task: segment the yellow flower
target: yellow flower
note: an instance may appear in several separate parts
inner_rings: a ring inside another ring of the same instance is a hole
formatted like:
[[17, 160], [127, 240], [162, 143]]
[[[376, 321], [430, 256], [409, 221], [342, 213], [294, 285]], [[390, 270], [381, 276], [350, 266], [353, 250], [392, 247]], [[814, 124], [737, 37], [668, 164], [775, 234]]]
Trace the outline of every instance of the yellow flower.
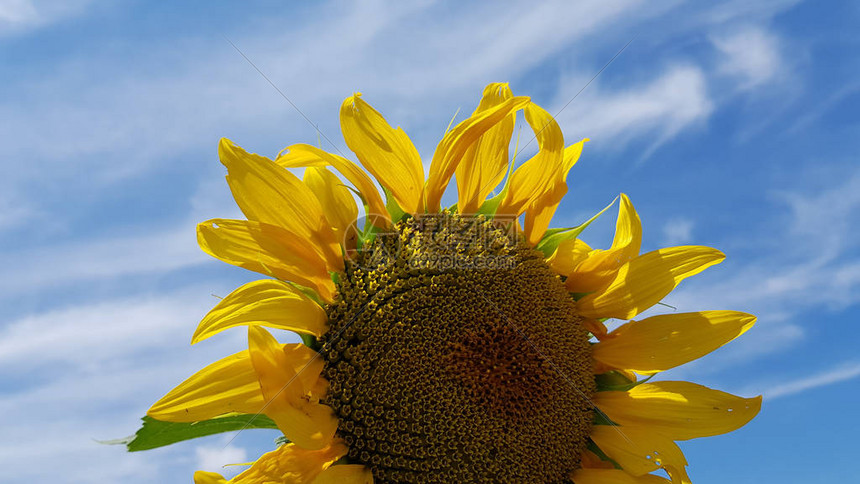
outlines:
[[[357, 94], [346, 99], [339, 114], [346, 144], [373, 179], [348, 159], [307, 145], [290, 145], [274, 160], [246, 152], [226, 139], [218, 147], [231, 191], [247, 220], [211, 220], [198, 225], [199, 246], [215, 257], [269, 277], [243, 285], [225, 298], [199, 323], [192, 344], [239, 325], [248, 327], [248, 348], [205, 367], [151, 406], [148, 416], [167, 422], [198, 422], [235, 414], [263, 414], [273, 421], [288, 441], [228, 482], [243, 483], [393, 483], [398, 482], [635, 483], [668, 482], [652, 472], [663, 470], [673, 483], [688, 482], [685, 459], [675, 441], [731, 432], [749, 422], [760, 410], [760, 398], [741, 398], [689, 382], [637, 380], [704, 356], [750, 329], [756, 318], [733, 310], [678, 313], [631, 320], [669, 294], [682, 280], [724, 260], [721, 251], [701, 246], [670, 247], [640, 254], [641, 222], [627, 195], [621, 194], [614, 241], [608, 249], [593, 249], [577, 237], [582, 229], [547, 229], [566, 188], [567, 173], [580, 157], [586, 139], [567, 146], [556, 120], [527, 97], [514, 97], [506, 84], [490, 84], [472, 116], [447, 131], [433, 155], [427, 179], [418, 152], [402, 129], [393, 127]], [[511, 172], [508, 147], [519, 109], [536, 135], [538, 152]], [[304, 344], [280, 344], [263, 326], [302, 334]], [[442, 209], [440, 199], [454, 176], [459, 196], [456, 207]], [[194, 476], [196, 483], [227, 483], [219, 474], [199, 471]], [[353, 192], [363, 201], [366, 223], [360, 226]], [[609, 333], [603, 322], [610, 317], [629, 321]], [[303, 180], [292, 174], [291, 168], [305, 168]]]

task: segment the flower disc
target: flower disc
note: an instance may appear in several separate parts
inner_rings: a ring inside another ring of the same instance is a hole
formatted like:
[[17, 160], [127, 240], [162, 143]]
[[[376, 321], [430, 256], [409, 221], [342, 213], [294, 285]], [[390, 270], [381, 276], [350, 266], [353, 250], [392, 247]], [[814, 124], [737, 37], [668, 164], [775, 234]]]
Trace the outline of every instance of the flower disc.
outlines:
[[589, 342], [568, 292], [540, 255], [501, 227], [481, 217], [471, 218], [445, 213], [411, 217], [397, 224], [393, 232], [380, 234], [351, 260], [339, 279], [337, 300], [328, 307], [330, 329], [320, 340], [329, 390], [323, 402], [333, 408], [339, 420], [338, 434], [349, 446], [348, 460], [370, 467], [377, 483], [515, 482], [546, 483], [564, 482], [577, 467], [591, 428], [593, 409], [588, 400], [594, 391]]

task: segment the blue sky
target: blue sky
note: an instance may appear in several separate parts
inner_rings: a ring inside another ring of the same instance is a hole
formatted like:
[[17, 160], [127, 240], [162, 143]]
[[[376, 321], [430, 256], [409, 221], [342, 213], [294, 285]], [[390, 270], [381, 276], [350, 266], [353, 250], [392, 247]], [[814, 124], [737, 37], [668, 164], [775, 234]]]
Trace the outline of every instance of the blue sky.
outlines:
[[[360, 3], [189, 2], [1, 0], [0, 5], [0, 280], [0, 463], [8, 482], [189, 482], [192, 470], [249, 460], [271, 445], [274, 432], [244, 432], [235, 438], [219, 436], [135, 455], [93, 441], [132, 434], [148, 405], [194, 370], [245, 345], [242, 331], [225, 333], [193, 347], [187, 345], [198, 319], [222, 296], [254, 275], [212, 260], [196, 248], [194, 223], [213, 217], [238, 217], [216, 156], [217, 139], [227, 136], [251, 151], [271, 155], [292, 142], [317, 143], [317, 132], [224, 40], [232, 40], [343, 151], [336, 113], [343, 98], [355, 91], [409, 133], [426, 161], [455, 111], [471, 112], [485, 83], [508, 80], [516, 94], [527, 95], [557, 113], [622, 46], [634, 38], [627, 50], [557, 116], [568, 139], [592, 138], [569, 180], [570, 192], [556, 215], [555, 226], [577, 225], [623, 191], [634, 201], [645, 226], [643, 250], [688, 243], [716, 246], [729, 256], [724, 263], [685, 283], [666, 300], [680, 311], [732, 309], [758, 314], [758, 325], [738, 341], [697, 362], [660, 376], [694, 381], [747, 396], [765, 394], [762, 414], [744, 429], [729, 435], [683, 443], [694, 483], [847, 482], [855, 474], [859, 368], [857, 311], [860, 296], [860, 165], [857, 158], [860, 129], [860, 6], [855, 2], [744, 1], [708, 2], [611, 0], [568, 2], [501, 2], [464, 6], [460, 2]], [[591, 227], [583, 238], [598, 247], [610, 241], [612, 215]]]

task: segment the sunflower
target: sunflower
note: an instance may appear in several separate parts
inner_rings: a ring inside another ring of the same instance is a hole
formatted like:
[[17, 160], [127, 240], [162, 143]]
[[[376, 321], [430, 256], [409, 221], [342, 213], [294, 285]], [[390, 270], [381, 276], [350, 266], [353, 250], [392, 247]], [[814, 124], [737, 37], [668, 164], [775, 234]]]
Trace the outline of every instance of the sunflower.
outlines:
[[[688, 483], [685, 458], [675, 441], [722, 434], [743, 426], [759, 412], [761, 398], [742, 398], [684, 381], [649, 381], [650, 376], [703, 356], [746, 332], [756, 322], [752, 315], [731, 311], [676, 313], [631, 320], [663, 299], [684, 279], [724, 260], [720, 250], [699, 246], [670, 247], [640, 254], [641, 222], [628, 197], [621, 193], [614, 240], [608, 249], [593, 249], [578, 237], [590, 221], [574, 228], [549, 228], [550, 221], [567, 189], [566, 178], [588, 139], [567, 146], [554, 117], [525, 97], [514, 96], [506, 84], [489, 84], [472, 116], [446, 131], [433, 156], [426, 179], [420, 156], [403, 129], [393, 127], [357, 93], [341, 105], [340, 122], [346, 144], [369, 174], [344, 157], [304, 144], [290, 145], [274, 159], [251, 154], [224, 138], [218, 147], [230, 189], [247, 220], [214, 219], [198, 224], [198, 242], [204, 251], [221, 260], [267, 276], [237, 288], [205, 316], [191, 339], [193, 344], [233, 327], [248, 326], [248, 348], [205, 367], [150, 407], [148, 417], [165, 422], [206, 422], [237, 415], [270, 420], [283, 434], [280, 445], [228, 482], [243, 483], [410, 483], [501, 482], [524, 483]], [[518, 111], [522, 111], [538, 142], [537, 154], [513, 169], [509, 147]], [[280, 344], [264, 327], [293, 331], [302, 336], [302, 343]], [[442, 195], [454, 177], [459, 198], [453, 207], [441, 207]], [[220, 474], [198, 471], [193, 477], [197, 484], [227, 482]], [[630, 320], [608, 332], [607, 319]], [[302, 180], [289, 170], [304, 168]]]

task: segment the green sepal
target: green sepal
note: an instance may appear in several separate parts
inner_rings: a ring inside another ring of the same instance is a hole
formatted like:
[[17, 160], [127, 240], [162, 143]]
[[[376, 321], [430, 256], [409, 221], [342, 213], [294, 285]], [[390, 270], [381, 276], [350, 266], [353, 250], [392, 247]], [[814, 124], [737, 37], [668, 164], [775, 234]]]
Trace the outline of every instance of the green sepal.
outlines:
[[367, 201], [360, 191], [351, 186], [345, 184], [341, 186], [343, 186], [352, 192], [361, 200], [365, 213], [365, 214], [369, 213], [369, 205]]
[[482, 204], [477, 213], [482, 214], [488, 217], [494, 217], [499, 206], [506, 192], [507, 191], [503, 189], [500, 193], [493, 197], [487, 200]]
[[359, 232], [356, 246], [358, 250], [362, 250], [365, 246], [371, 244], [375, 240], [376, 236], [382, 229], [368, 222], [367, 226], [364, 231]]
[[595, 381], [598, 391], [627, 391], [637, 386], [650, 380], [655, 375], [651, 375], [644, 379], [636, 381], [632, 381], [621, 373], [616, 371], [611, 371], [601, 374], [595, 375]]
[[296, 283], [291, 281], [283, 281], [294, 287], [300, 291], [306, 296], [322, 307], [325, 307], [325, 304], [316, 291], [310, 288]]
[[600, 411], [595, 411], [593, 414], [593, 425], [601, 425], [618, 426], [618, 424], [613, 421], [604, 413]]
[[562, 228], [548, 229], [536, 247], [536, 249], [542, 252], [545, 257], [551, 257], [555, 252], [560, 244], [565, 241], [576, 239], [585, 228], [586, 228], [613, 205], [618, 198], [616, 197], [610, 204], [579, 226], [568, 228]]
[[133, 452], [152, 449], [195, 438], [226, 432], [247, 429], [277, 429], [277, 425], [269, 418], [264, 415], [236, 414], [229, 414], [224, 416], [208, 420], [196, 422], [164, 422], [145, 415], [142, 419], [144, 425], [133, 435], [125, 438], [99, 442], [104, 444], [125, 445], [129, 452]]
[[616, 461], [609, 457], [590, 439], [587, 445], [587, 449], [595, 454], [603, 461], [609, 462], [617, 469], [622, 470], [622, 468]]
[[314, 350], [318, 350], [319, 346], [318, 341], [316, 337], [312, 335], [300, 333], [299, 335], [303, 344], [308, 347]]
[[386, 208], [393, 224], [403, 219], [407, 214], [399, 205], [391, 193], [387, 188], [383, 187], [383, 191], [386, 197]]

